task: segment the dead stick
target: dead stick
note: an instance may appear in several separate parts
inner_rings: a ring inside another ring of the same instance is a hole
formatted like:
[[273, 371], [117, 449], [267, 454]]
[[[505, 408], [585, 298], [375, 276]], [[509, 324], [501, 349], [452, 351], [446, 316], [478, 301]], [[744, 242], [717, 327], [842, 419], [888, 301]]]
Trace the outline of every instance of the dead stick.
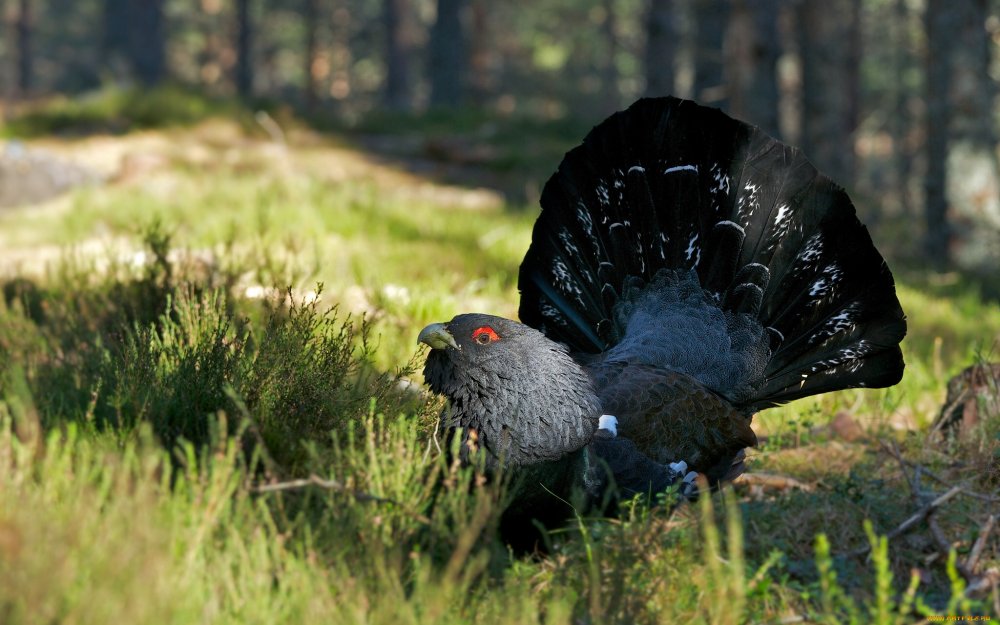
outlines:
[[[928, 516], [928, 524], [939, 551], [946, 559], [950, 556], [950, 552], [954, 549], [951, 542], [944, 533], [933, 514]], [[975, 579], [975, 575], [961, 562], [956, 559], [956, 568], [966, 581], [972, 583]]]
[[976, 598], [984, 594], [995, 587], [1000, 581], [1000, 570], [996, 569], [989, 569], [973, 581], [966, 587], [965, 596], [969, 598]]
[[[895, 528], [886, 535], [887, 540], [891, 540], [907, 532], [927, 517], [929, 514], [962, 491], [962, 486], [955, 486], [925, 505]], [[871, 545], [867, 545], [850, 552], [846, 555], [853, 556], [859, 556], [867, 554], [871, 549]]]
[[785, 490], [792, 489], [797, 489], [809, 492], [815, 488], [811, 485], [800, 481], [792, 477], [776, 474], [754, 472], [756, 473], [745, 473], [738, 477], [734, 482], [736, 484], [746, 484], [750, 486], [760, 486], [766, 488], [773, 488]]
[[[920, 468], [922, 473], [926, 475], [935, 481], [943, 485], [951, 486], [953, 483], [941, 477], [935, 473], [920, 465], [904, 459], [901, 459], [905, 464], [914, 468]], [[991, 503], [1000, 503], [1000, 497], [985, 494], [973, 491], [963, 488], [962, 495], [977, 499]]]
[[347, 489], [343, 484], [335, 480], [326, 480], [314, 474], [308, 478], [268, 484], [255, 485], [249, 488], [251, 492], [263, 494], [268, 493], [302, 489], [307, 487], [314, 486], [325, 489], [350, 494], [356, 501], [368, 501], [380, 504], [390, 504], [399, 507], [403, 512], [422, 523], [430, 525], [430, 519], [423, 515], [407, 511], [400, 503], [392, 499], [377, 496], [364, 491]]
[[895, 538], [911, 529], [936, 509], [962, 491], [962, 486], [953, 486], [953, 487], [924, 506], [887, 535], [889, 539]]
[[996, 515], [989, 515], [980, 530], [978, 537], [968, 555], [965, 566], [969, 571], [974, 573], [977, 570], [978, 564], [984, 550], [989, 537], [996, 523]]
[[906, 462], [902, 457], [894, 441], [891, 447], [885, 440], [879, 440], [879, 443], [883, 450], [893, 457], [897, 462], [900, 468], [901, 473], [908, 484], [913, 498], [917, 500], [919, 490], [916, 482], [910, 476], [907, 470], [907, 466]]

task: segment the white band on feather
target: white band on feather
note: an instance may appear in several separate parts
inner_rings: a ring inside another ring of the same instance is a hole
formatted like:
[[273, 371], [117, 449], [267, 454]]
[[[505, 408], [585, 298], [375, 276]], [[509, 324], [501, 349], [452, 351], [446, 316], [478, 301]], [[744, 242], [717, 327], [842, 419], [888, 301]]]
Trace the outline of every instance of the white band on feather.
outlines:
[[613, 436], [617, 436], [617, 427], [618, 421], [616, 417], [612, 415], [602, 415], [599, 420], [599, 429], [610, 431]]

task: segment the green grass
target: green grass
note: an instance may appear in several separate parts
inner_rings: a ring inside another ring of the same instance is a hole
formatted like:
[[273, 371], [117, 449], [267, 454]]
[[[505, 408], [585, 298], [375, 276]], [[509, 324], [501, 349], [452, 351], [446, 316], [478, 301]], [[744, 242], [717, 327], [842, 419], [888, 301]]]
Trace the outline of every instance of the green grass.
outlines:
[[[961, 603], [962, 581], [930, 544], [925, 526], [886, 545], [879, 539], [916, 509], [898, 465], [876, 441], [896, 443], [906, 459], [977, 491], [995, 491], [997, 437], [990, 428], [965, 447], [933, 445], [926, 436], [950, 375], [997, 350], [1000, 308], [960, 283], [945, 290], [901, 283], [899, 294], [910, 319], [904, 380], [891, 390], [840, 392], [766, 411], [755, 420], [766, 441], [752, 456], [752, 470], [785, 474], [811, 485], [811, 491], [751, 493], [744, 486], [672, 513], [635, 502], [614, 519], [581, 518], [553, 536], [553, 552], [544, 559], [515, 558], [494, 537], [504, 493], [469, 470], [449, 465], [431, 437], [440, 402], [400, 382], [420, 379], [415, 335], [422, 325], [471, 310], [516, 315], [516, 270], [529, 239], [533, 212], [497, 203], [468, 203], [465, 196], [381, 166], [322, 137], [308, 136], [284, 148], [203, 126], [166, 131], [165, 166], [141, 177], [80, 191], [61, 203], [0, 213], [0, 260], [11, 259], [0, 302], [0, 623], [299, 623], [775, 623], [795, 614], [819, 623], [908, 623], [913, 614], [988, 614], [986, 603]], [[986, 511], [981, 501], [959, 496], [939, 519], [964, 558]], [[343, 486], [260, 493], [254, 485], [312, 474]], [[859, 440], [841, 440], [827, 427], [837, 412], [850, 413], [864, 431]], [[872, 559], [844, 555], [872, 544]], [[70, 154], [92, 145], [82, 140], [62, 146]], [[995, 541], [984, 560], [996, 566]]]
[[3, 135], [23, 138], [38, 137], [55, 134], [73, 136], [95, 133], [123, 133], [131, 130], [189, 125], [215, 115], [241, 116], [248, 121], [252, 117], [232, 100], [212, 99], [194, 91], [178, 86], [159, 87], [154, 89], [135, 88], [123, 89], [112, 86], [74, 97], [59, 96], [31, 108], [7, 121], [3, 131]]

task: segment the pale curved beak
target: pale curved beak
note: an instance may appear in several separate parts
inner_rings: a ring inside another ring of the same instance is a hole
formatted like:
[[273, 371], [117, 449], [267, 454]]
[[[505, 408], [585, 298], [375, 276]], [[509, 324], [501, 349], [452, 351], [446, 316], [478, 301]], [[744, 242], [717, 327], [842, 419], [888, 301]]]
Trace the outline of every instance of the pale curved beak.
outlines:
[[443, 349], [449, 346], [459, 350], [459, 347], [454, 338], [447, 329], [447, 325], [440, 323], [435, 323], [429, 325], [422, 330], [418, 337], [418, 342], [423, 343], [429, 346], [433, 349]]

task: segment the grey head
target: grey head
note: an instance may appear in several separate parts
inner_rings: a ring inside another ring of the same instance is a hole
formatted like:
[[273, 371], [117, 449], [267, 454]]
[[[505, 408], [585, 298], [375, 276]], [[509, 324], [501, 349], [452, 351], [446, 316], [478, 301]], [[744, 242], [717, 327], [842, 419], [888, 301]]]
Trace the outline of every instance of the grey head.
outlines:
[[424, 369], [424, 376], [431, 390], [448, 398], [449, 408], [442, 417], [442, 424], [447, 431], [462, 428], [462, 453], [464, 458], [477, 449], [485, 453], [487, 467], [519, 467], [558, 460], [588, 444], [597, 426], [602, 411], [589, 377], [571, 357], [563, 345], [550, 340], [537, 330], [511, 320], [484, 314], [462, 314], [446, 323], [432, 324], [423, 329], [418, 340], [431, 347]]

